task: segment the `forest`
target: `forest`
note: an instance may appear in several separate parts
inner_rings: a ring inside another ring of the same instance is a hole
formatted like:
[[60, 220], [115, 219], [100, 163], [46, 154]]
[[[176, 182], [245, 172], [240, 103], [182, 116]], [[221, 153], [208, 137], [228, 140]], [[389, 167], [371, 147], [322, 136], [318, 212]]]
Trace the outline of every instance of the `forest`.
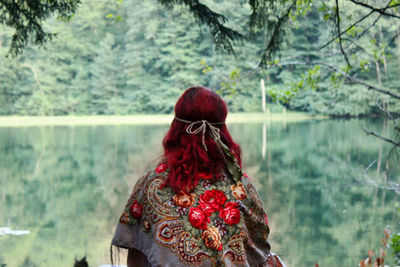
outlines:
[[[171, 113], [176, 100], [185, 89], [192, 85], [205, 85], [223, 95], [231, 112], [262, 112], [261, 79], [265, 80], [267, 112], [279, 112], [289, 110], [336, 116], [382, 116], [381, 107], [393, 114], [400, 114], [400, 103], [395, 99], [355, 83], [342, 80], [339, 73], [328, 71], [323, 65], [315, 64], [311, 66], [302, 63], [306, 60], [329, 62], [339, 68], [345, 69], [345, 60], [340, 53], [338, 40], [334, 41], [322, 49], [332, 36], [331, 9], [327, 4], [314, 2], [314, 6], [301, 11], [290, 19], [284, 42], [280, 49], [280, 55], [265, 68], [258, 65], [267, 36], [266, 30], [262, 30], [250, 39], [238, 42], [235, 48], [235, 55], [214, 49], [215, 40], [208, 27], [200, 24], [184, 7], [167, 8], [154, 1], [141, 2], [131, 0], [119, 1], [83, 1], [73, 16], [67, 21], [55, 16], [48, 19], [44, 25], [46, 30], [57, 33], [54, 39], [42, 46], [28, 45], [20, 56], [9, 55], [12, 29], [2, 25], [0, 36], [0, 115], [81, 115], [157, 113]], [[400, 38], [393, 38], [400, 30], [400, 22], [381, 17], [379, 22], [359, 38], [361, 45], [352, 50], [351, 57], [354, 76], [366, 82], [398, 92], [400, 88], [397, 78], [400, 73]], [[242, 32], [248, 31], [247, 19], [251, 11], [248, 2], [220, 0], [203, 2], [230, 18], [226, 25]], [[352, 15], [363, 14], [364, 10], [354, 4], [342, 11], [342, 17], [350, 20]], [[364, 30], [361, 26], [354, 26], [342, 38], [355, 36]], [[377, 17], [372, 16], [367, 19], [372, 24]]]
[[289, 266], [365, 266], [385, 259], [385, 266], [397, 266], [400, 262], [399, 206], [400, 182], [400, 82], [400, 0], [335, 0], [327, 1], [305, 0], [156, 0], [148, 1], [126, 0], [1, 0], [0, 9], [0, 227], [31, 232], [22, 236], [0, 235], [0, 266], [73, 266], [73, 260], [86, 255], [91, 267], [110, 263], [109, 246], [115, 225], [131, 188], [150, 163], [162, 154], [161, 141], [168, 130], [176, 100], [190, 86], [203, 85], [223, 96], [232, 114], [226, 121], [232, 136], [242, 148], [244, 168], [258, 189], [270, 218], [272, 250], [283, 257]]

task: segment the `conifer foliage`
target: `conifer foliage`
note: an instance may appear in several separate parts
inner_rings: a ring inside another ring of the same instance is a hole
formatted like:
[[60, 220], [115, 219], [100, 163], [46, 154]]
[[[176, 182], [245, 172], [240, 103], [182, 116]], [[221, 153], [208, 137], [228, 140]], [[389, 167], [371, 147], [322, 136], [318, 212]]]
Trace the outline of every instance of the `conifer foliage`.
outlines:
[[59, 19], [68, 20], [72, 17], [81, 0], [56, 0], [52, 1], [32, 0], [23, 0], [19, 1], [11, 0], [0, 0], [0, 23], [4, 24], [14, 29], [9, 52], [14, 55], [20, 54], [29, 40], [38, 45], [42, 45], [53, 38], [55, 34], [45, 30], [43, 26], [43, 22], [52, 15], [56, 15]]

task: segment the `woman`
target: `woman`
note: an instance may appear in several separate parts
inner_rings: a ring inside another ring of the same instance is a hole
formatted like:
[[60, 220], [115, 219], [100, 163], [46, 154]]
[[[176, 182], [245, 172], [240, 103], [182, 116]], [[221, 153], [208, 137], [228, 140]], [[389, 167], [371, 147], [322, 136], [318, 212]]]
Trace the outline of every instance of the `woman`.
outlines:
[[175, 105], [175, 117], [168, 132], [163, 141], [164, 155], [160, 162], [139, 179], [127, 203], [116, 229], [112, 245], [128, 249], [128, 266], [169, 266], [174, 267], [191, 266], [285, 266], [278, 257], [272, 254], [267, 240], [269, 232], [268, 219], [259, 196], [249, 178], [241, 170], [240, 148], [232, 139], [225, 124], [227, 108], [223, 100], [215, 93], [205, 87], [193, 87], [186, 90]]

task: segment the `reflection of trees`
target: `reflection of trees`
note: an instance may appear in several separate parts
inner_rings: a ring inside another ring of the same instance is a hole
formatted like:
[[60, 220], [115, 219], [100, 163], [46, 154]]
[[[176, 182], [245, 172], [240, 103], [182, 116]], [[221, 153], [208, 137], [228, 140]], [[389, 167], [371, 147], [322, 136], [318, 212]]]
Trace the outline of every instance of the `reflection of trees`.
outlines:
[[0, 226], [9, 224], [13, 229], [29, 229], [31, 234], [19, 237], [5, 236], [0, 239], [1, 263], [5, 262], [11, 266], [22, 266], [26, 263], [31, 266], [72, 266], [74, 257], [87, 253], [88, 259], [92, 264], [101, 264], [108, 261], [108, 247], [115, 223], [129, 194], [130, 188], [136, 178], [143, 173], [150, 160], [156, 157], [161, 147], [161, 139], [168, 126], [145, 126], [141, 127], [121, 126], [109, 127], [56, 127], [34, 128], [0, 128]]
[[[99, 265], [108, 261], [108, 247], [115, 223], [134, 183], [161, 149], [161, 139], [169, 126], [110, 126], [19, 128], [0, 128], [0, 227], [9, 223], [13, 229], [29, 229], [32, 233], [26, 236], [14, 237], [8, 236], [0, 238], [0, 263], [5, 262], [12, 266], [22, 266], [24, 261], [39, 266], [72, 266], [75, 255], [79, 257], [86, 253], [90, 264]], [[355, 186], [357, 170], [362, 169], [377, 156], [381, 141], [365, 136], [356, 121], [310, 121], [299, 123], [288, 123], [285, 127], [279, 123], [266, 123], [267, 150], [264, 160], [261, 154], [262, 124], [229, 125], [233, 136], [242, 146], [245, 170], [255, 181], [262, 196], [270, 217], [272, 245], [276, 251], [282, 254], [290, 266], [308, 266], [317, 261], [323, 266], [336, 266], [336, 259], [340, 257], [344, 266], [354, 266], [369, 247], [377, 247], [383, 227], [399, 220], [393, 209], [397, 197], [392, 191], [387, 192], [370, 187]], [[388, 148], [385, 144], [382, 148], [383, 156]], [[399, 177], [392, 175], [390, 179], [398, 181]], [[367, 126], [373, 129], [376, 124], [372, 122]]]
[[[243, 151], [247, 170], [257, 181], [271, 221], [273, 247], [286, 257], [290, 266], [312, 266], [316, 261], [322, 266], [336, 266], [338, 258], [343, 266], [355, 266], [365, 255], [367, 249], [379, 245], [383, 229], [387, 225], [395, 225], [399, 219], [394, 209], [398, 196], [391, 191], [380, 190], [374, 187], [360, 186], [356, 180], [361, 172], [376, 156], [382, 144], [379, 140], [365, 136], [356, 121], [328, 121], [297, 123], [289, 124], [285, 127], [277, 123], [268, 128], [268, 154], [270, 154], [271, 163], [268, 158], [262, 159], [259, 143], [253, 141], [262, 139], [262, 124], [240, 126], [232, 125], [233, 136], [242, 137], [240, 141]], [[370, 122], [368, 127], [379, 127], [379, 123]], [[399, 181], [400, 177], [393, 174], [391, 179]], [[390, 147], [384, 143], [382, 150], [387, 151]], [[270, 171], [273, 179], [267, 179]]]

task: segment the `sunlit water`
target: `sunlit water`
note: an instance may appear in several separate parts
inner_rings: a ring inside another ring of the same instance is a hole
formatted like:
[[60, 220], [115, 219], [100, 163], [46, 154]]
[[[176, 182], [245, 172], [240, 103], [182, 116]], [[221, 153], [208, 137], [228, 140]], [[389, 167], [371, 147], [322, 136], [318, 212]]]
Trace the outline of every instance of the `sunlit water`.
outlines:
[[[313, 266], [317, 262], [322, 266], [358, 266], [359, 261], [365, 257], [369, 248], [378, 252], [384, 228], [389, 226], [395, 231], [399, 231], [399, 195], [390, 190], [376, 189], [368, 180], [384, 185], [385, 181], [377, 166], [392, 168], [395, 163], [385, 161], [389, 146], [363, 132], [361, 126], [366, 125], [381, 132], [386, 128], [383, 121], [337, 120], [325, 120], [290, 123], [279, 122], [269, 123], [233, 124], [228, 126], [234, 139], [242, 146], [244, 169], [254, 181], [262, 197], [270, 219], [272, 248], [291, 266]], [[24, 230], [30, 233], [21, 235], [5, 234], [0, 236], [0, 265], [13, 266], [72, 266], [75, 257], [80, 258], [86, 254], [90, 267], [109, 263], [109, 245], [116, 222], [134, 183], [147, 167], [161, 152], [161, 141], [169, 125], [152, 126], [104, 126], [0, 128], [0, 227], [6, 227], [11, 231]], [[387, 177], [399, 182], [399, 177], [395, 170]], [[366, 177], [363, 171], [375, 159]]]

